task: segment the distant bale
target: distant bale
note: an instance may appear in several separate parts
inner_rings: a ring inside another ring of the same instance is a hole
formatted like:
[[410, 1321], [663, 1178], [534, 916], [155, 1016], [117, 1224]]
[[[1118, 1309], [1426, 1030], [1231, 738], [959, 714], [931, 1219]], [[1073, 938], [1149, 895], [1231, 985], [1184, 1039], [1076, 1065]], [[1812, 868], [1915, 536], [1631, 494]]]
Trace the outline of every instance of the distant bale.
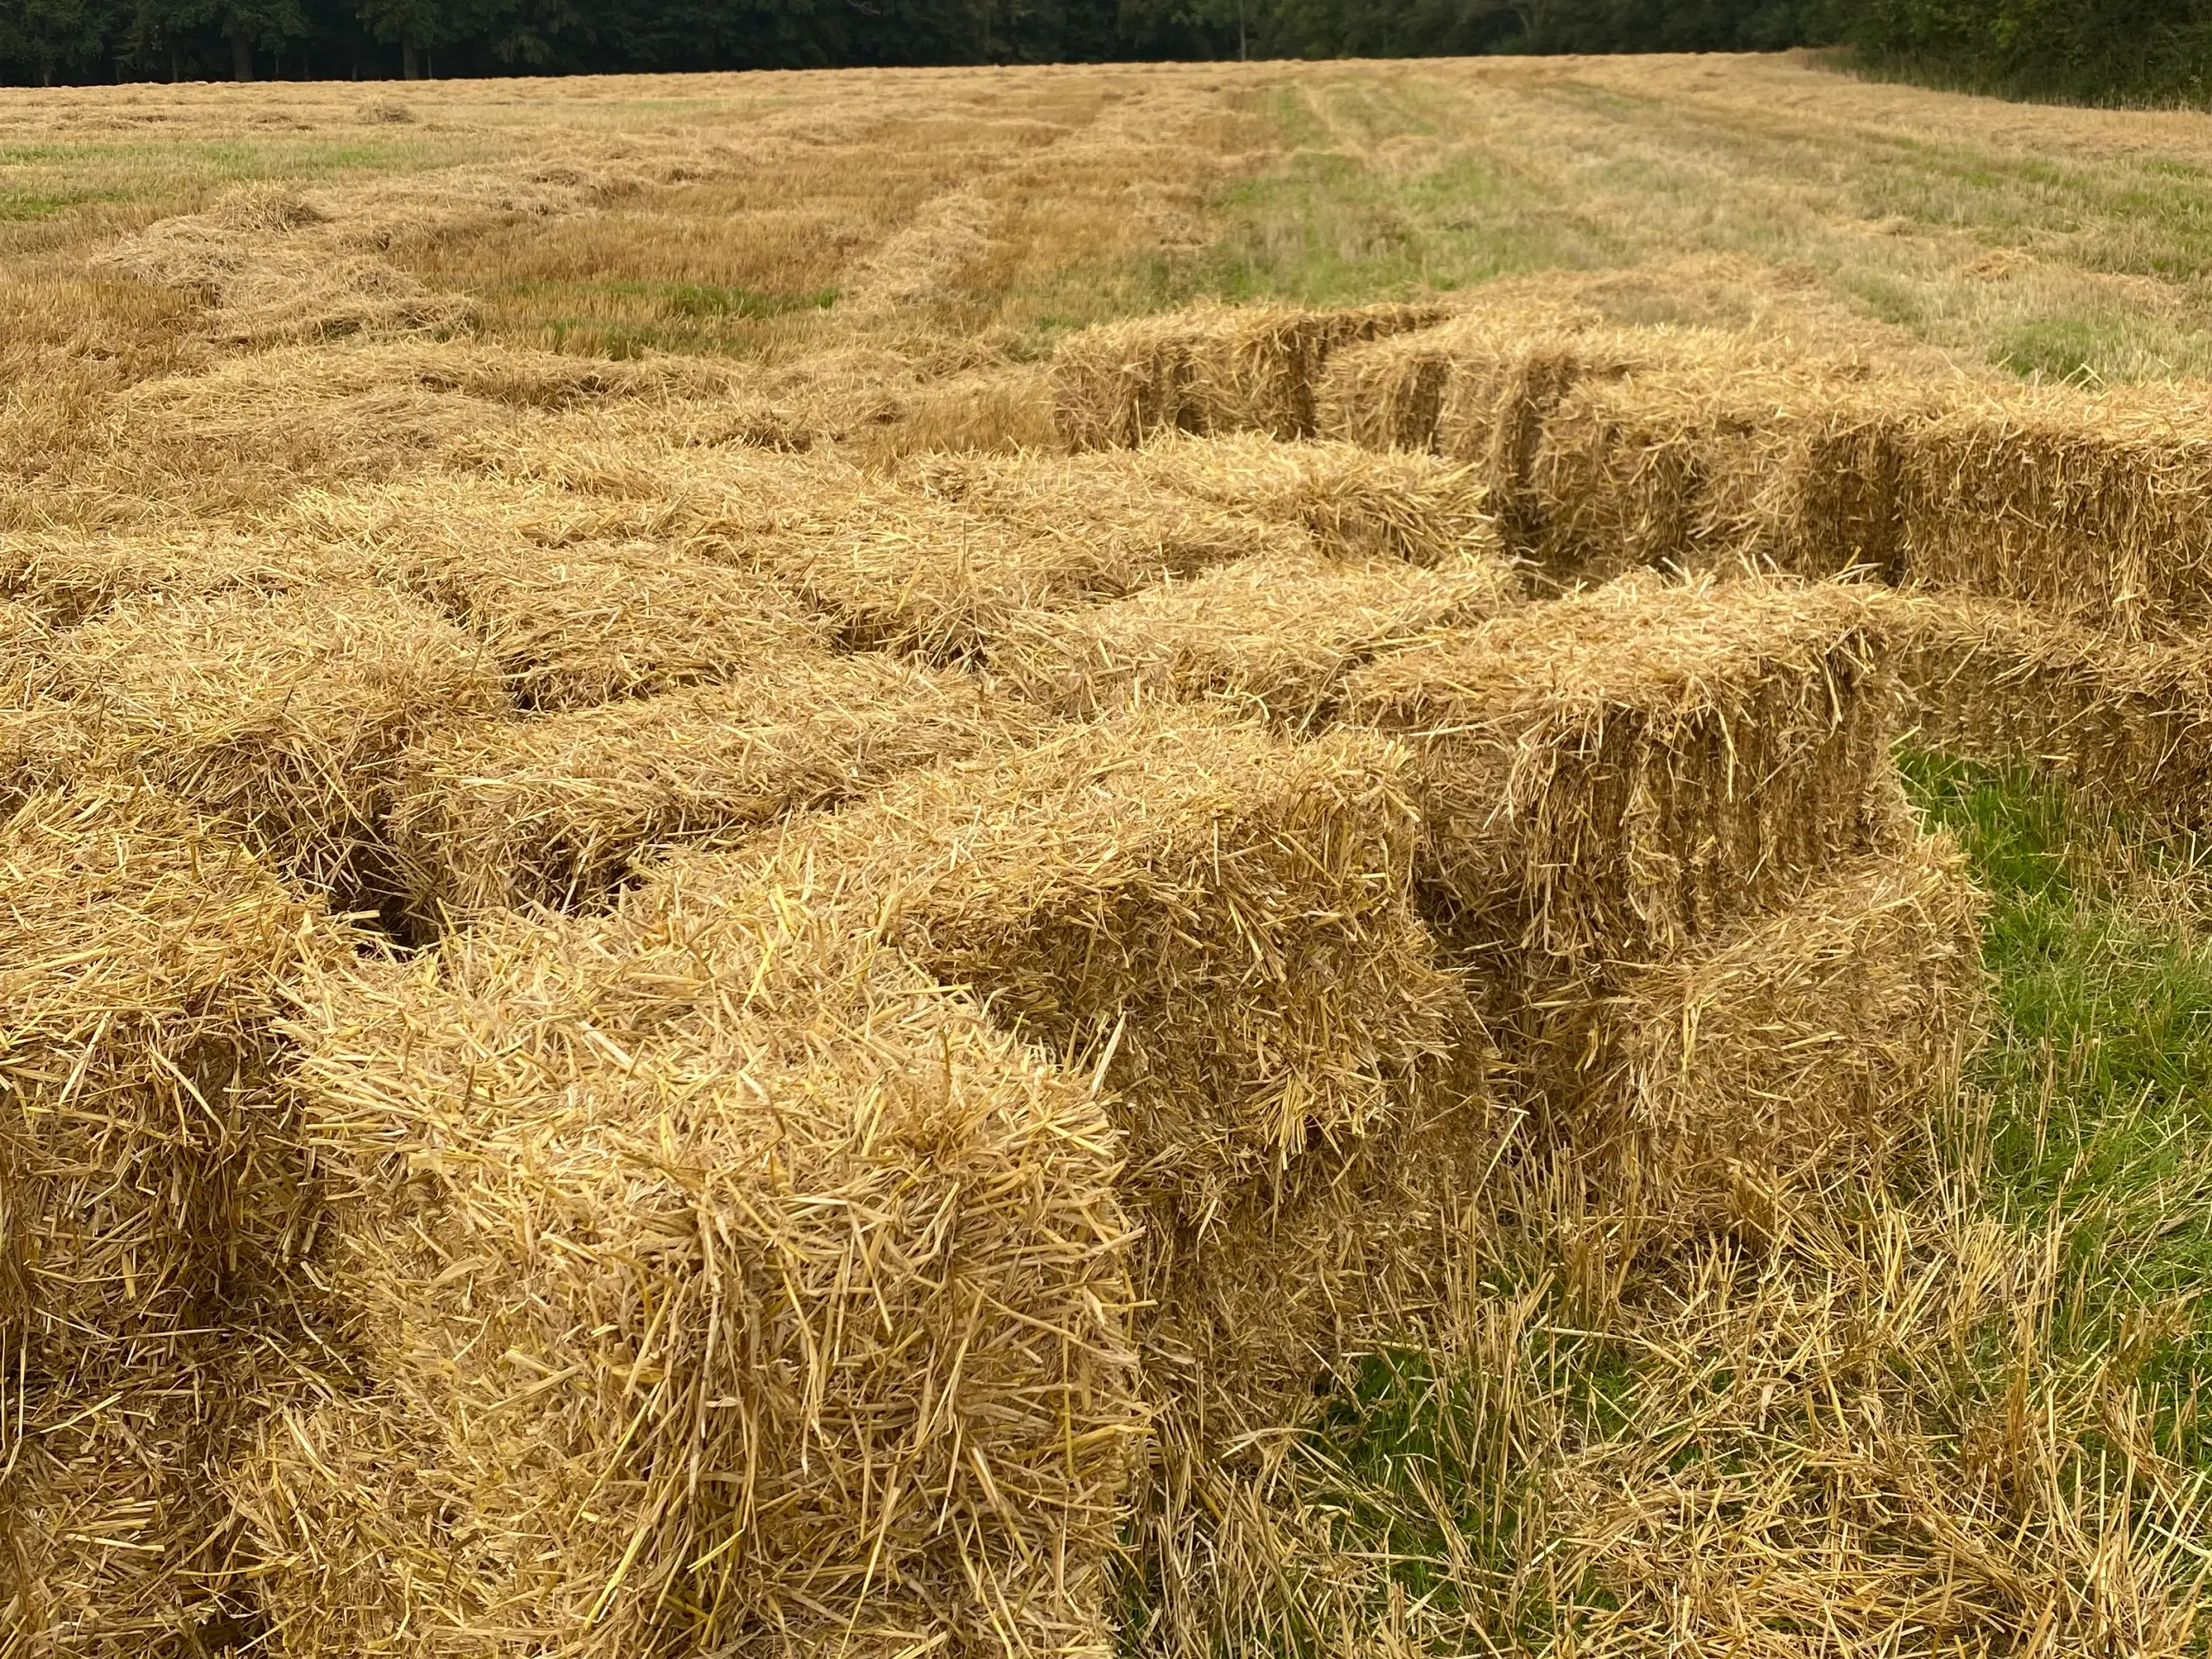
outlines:
[[1165, 436], [1127, 454], [1127, 466], [1155, 483], [1255, 515], [1301, 526], [1324, 553], [1344, 558], [1393, 558], [1427, 567], [1503, 553], [1485, 486], [1475, 467], [1412, 453], [1380, 454], [1332, 441], [1285, 442], [1251, 434], [1211, 439]]
[[2135, 813], [2165, 827], [2195, 831], [2212, 827], [2212, 667], [2201, 647], [2128, 639], [2010, 601], [1911, 592], [1896, 596], [1883, 608], [1907, 698], [1907, 722], [1930, 747], [1995, 766], [2032, 766], [2105, 806]]
[[1888, 748], [1894, 715], [1892, 682], [1865, 594], [1849, 585], [1764, 582], [1674, 587], [1642, 576], [1495, 619], [1463, 635], [1384, 658], [1351, 677], [1345, 717], [1376, 725], [1414, 745], [1427, 777], [1431, 874], [1459, 931], [1487, 947], [1523, 951], [1543, 972], [1600, 979], [1672, 954], [1752, 911], [1784, 902], [1835, 860], [1879, 850], [1897, 835], [1904, 807]]
[[261, 861], [171, 801], [143, 791], [107, 790], [35, 794], [0, 825], [0, 1338], [12, 1375], [97, 1389], [122, 1374], [161, 1370], [181, 1337], [208, 1324], [244, 1280], [307, 1246], [311, 1193], [305, 1154], [284, 1090], [277, 1026], [288, 988], [321, 948], [312, 913]]
[[285, 875], [352, 904], [376, 905], [392, 893], [384, 827], [402, 752], [439, 726], [503, 711], [508, 705], [480, 645], [405, 595], [372, 588], [328, 586], [273, 594], [245, 590], [180, 600], [151, 597], [122, 605], [56, 639], [52, 658], [59, 693], [84, 731], [84, 767], [177, 793], [270, 859]]
[[1211, 434], [1254, 429], [1283, 439], [1310, 437], [1316, 432], [1314, 383], [1330, 354], [1350, 345], [1429, 326], [1446, 315], [1440, 307], [1386, 304], [1332, 312], [1282, 307], [1207, 307], [1095, 327], [1063, 340], [1052, 361], [1055, 403], [1060, 432], [1077, 448], [1134, 445], [1166, 431]]
[[421, 961], [336, 971], [306, 999], [306, 1105], [339, 1196], [327, 1276], [363, 1332], [373, 1389], [275, 1421], [232, 1475], [269, 1627], [299, 1659], [376, 1652], [626, 1656], [643, 1652], [861, 1650], [1102, 1654], [1109, 1647], [1101, 1575], [1141, 1415], [1129, 1338], [1128, 1227], [1111, 1187], [1121, 1153], [1087, 1076], [1060, 1071], [986, 1021], [972, 1004], [818, 916], [805, 889], [761, 887], [593, 924], [507, 925], [456, 937]]
[[2194, 387], [2126, 386], [2093, 395], [2067, 388], [2023, 389], [1957, 408], [1916, 432], [1904, 467], [1905, 579], [1917, 585], [2011, 599], [2133, 637], [2175, 639], [2212, 626], [2212, 394]]
[[1083, 718], [1192, 699], [1208, 699], [1292, 730], [1313, 728], [1332, 710], [1347, 674], [1378, 653], [1413, 643], [1436, 630], [1484, 620], [1517, 603], [1520, 579], [1504, 561], [1474, 558], [1433, 569], [1393, 562], [1349, 563], [1306, 556], [1253, 558], [1209, 571], [1186, 582], [1164, 583], [1115, 603], [1064, 612], [1040, 612], [1016, 620], [989, 658], [990, 670], [1021, 693], [1065, 715]]
[[730, 681], [530, 721], [485, 721], [446, 729], [406, 755], [391, 826], [412, 905], [426, 918], [465, 918], [489, 909], [527, 903], [568, 910], [595, 907], [611, 899], [644, 857], [677, 845], [739, 840], [795, 811], [835, 804], [915, 766], [1007, 741], [1043, 723], [960, 677], [945, 677], [882, 655], [866, 654], [772, 660]]
[[1169, 1194], [1185, 1215], [1200, 1218], [1243, 1187], [1284, 1168], [1310, 1145], [1374, 1132], [1398, 1109], [1398, 1087], [1452, 1045], [1459, 1002], [1411, 905], [1420, 823], [1405, 753], [1363, 733], [1295, 744], [1191, 710], [1169, 710], [1136, 722], [1087, 727], [1001, 760], [934, 767], [894, 782], [873, 799], [675, 879], [763, 880], [771, 868], [800, 868], [876, 912], [886, 940], [942, 982], [970, 988], [1013, 1027], [1108, 1086], [1141, 1187]]
[[855, 643], [912, 652], [934, 662], [976, 657], [1022, 615], [1123, 596], [1159, 581], [1303, 542], [1293, 529], [1195, 499], [1089, 458], [934, 456], [907, 469], [899, 488], [862, 485], [784, 512], [767, 524], [735, 536], [731, 557], [749, 561], [841, 620]]
[[652, 537], [601, 533], [591, 518], [531, 490], [445, 481], [350, 497], [320, 497], [302, 511], [335, 550], [349, 550], [378, 575], [436, 605], [486, 644], [517, 704], [526, 709], [556, 713], [726, 678], [770, 658], [820, 654], [835, 643], [833, 625], [772, 581]]
[[1957, 1081], [1963, 1058], [1980, 1039], [1988, 1007], [1979, 946], [1983, 906], [1955, 844], [1939, 836], [1838, 864], [1792, 903], [1706, 939], [1681, 957], [1641, 972], [1603, 1003], [1554, 1012], [1547, 1045], [1552, 1111], [1586, 1166], [1601, 1173], [1624, 1205], [1666, 1230], [1719, 1225], [1768, 1232], [1795, 1199], [1861, 1176], [1899, 1128], [1910, 1127]]

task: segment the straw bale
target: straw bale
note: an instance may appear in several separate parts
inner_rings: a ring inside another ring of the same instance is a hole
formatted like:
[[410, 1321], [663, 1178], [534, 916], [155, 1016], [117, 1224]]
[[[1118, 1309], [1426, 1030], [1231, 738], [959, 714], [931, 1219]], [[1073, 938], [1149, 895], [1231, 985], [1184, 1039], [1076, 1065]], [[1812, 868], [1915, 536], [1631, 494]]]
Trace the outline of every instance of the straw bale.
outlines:
[[2133, 640], [2009, 601], [1924, 593], [1895, 594], [1882, 609], [1895, 645], [1898, 672], [1919, 741], [1936, 749], [1994, 765], [2031, 764], [2092, 799], [2173, 829], [2202, 830], [2212, 820], [2212, 668], [2201, 646]]
[[1169, 434], [1128, 453], [1128, 464], [1141, 475], [1167, 487], [1272, 519], [1300, 524], [1323, 550], [1344, 557], [1391, 557], [1428, 567], [1480, 556], [1503, 556], [1502, 543], [1487, 507], [1487, 491], [1473, 468], [1412, 453], [1379, 454], [1337, 442], [1285, 442], [1251, 434], [1199, 440]]
[[1900, 468], [1916, 433], [1941, 400], [1940, 390], [1908, 382], [1871, 380], [1848, 362], [1811, 360], [1780, 367], [1726, 362], [1580, 378], [1546, 416], [1528, 480], [1529, 554], [1555, 575], [1604, 578], [1643, 565], [1683, 571], [1777, 568], [1817, 578], [1858, 569], [1895, 581], [1904, 564]]
[[1402, 735], [1422, 754], [1428, 784], [1429, 856], [1439, 898], [1471, 944], [1525, 949], [1549, 971], [1598, 976], [1672, 954], [1748, 910], [1778, 904], [1837, 858], [1878, 850], [1898, 830], [1904, 808], [1888, 750], [1895, 694], [1865, 592], [1852, 586], [1766, 580], [1674, 586], [1642, 575], [1495, 619], [1461, 636], [1386, 657], [1351, 677], [1345, 715]]
[[911, 651], [935, 661], [976, 657], [1023, 614], [1121, 597], [1159, 581], [1298, 542], [1294, 531], [1211, 506], [1108, 469], [1049, 457], [932, 457], [899, 489], [858, 484], [792, 508], [740, 537], [738, 558], [786, 583], [843, 621], [848, 637], [861, 645]]
[[0, 1345], [11, 1376], [78, 1380], [87, 1388], [125, 1368], [159, 1363], [179, 1333], [205, 1324], [241, 1279], [305, 1245], [306, 1170], [285, 1094], [277, 1085], [277, 1021], [286, 984], [321, 946], [309, 912], [262, 862], [172, 803], [149, 793], [107, 790], [34, 795], [0, 827]]
[[1554, 1011], [1545, 1086], [1554, 1124], [1630, 1205], [1660, 1218], [1667, 1229], [1730, 1224], [1764, 1233], [1790, 1198], [1861, 1173], [1897, 1129], [1921, 1119], [1955, 1083], [1987, 1014], [1979, 945], [1982, 907], [1955, 844], [1942, 836], [1840, 863], [1787, 907], [1754, 917], [1632, 978], [1601, 1005]]
[[804, 890], [662, 891], [652, 910], [596, 923], [507, 924], [455, 938], [421, 960], [336, 972], [306, 998], [307, 1103], [340, 1200], [329, 1278], [352, 1305], [376, 1374], [372, 1392], [274, 1421], [232, 1477], [271, 1633], [286, 1655], [628, 1656], [642, 1652], [802, 1653], [855, 1641], [862, 1651], [1104, 1654], [1102, 1571], [1132, 1442], [1142, 1431], [1129, 1344], [1128, 1229], [1112, 1192], [1118, 1146], [1085, 1077], [1060, 1071], [987, 1022], [971, 1004], [817, 915]]
[[1281, 307], [1228, 308], [1207, 305], [1171, 314], [1094, 327], [1063, 340], [1052, 360], [1056, 411], [1062, 435], [1076, 448], [1135, 445], [1160, 432], [1173, 430], [1205, 434], [1250, 429], [1288, 439], [1315, 434], [1314, 382], [1331, 354], [1350, 345], [1427, 327], [1445, 315], [1439, 307], [1382, 305], [1335, 311], [1312, 311]]
[[737, 839], [800, 810], [830, 804], [926, 761], [1009, 741], [1040, 722], [965, 679], [932, 672], [894, 658], [869, 655], [790, 658], [723, 683], [525, 721], [485, 721], [446, 729], [406, 756], [391, 828], [415, 908], [428, 918], [523, 904], [584, 909], [604, 902], [626, 882], [638, 860], [675, 845]]
[[1065, 715], [1079, 717], [1194, 698], [1217, 699], [1238, 710], [1296, 730], [1316, 727], [1332, 711], [1345, 675], [1379, 652], [1407, 645], [1435, 630], [1487, 619], [1516, 602], [1519, 578], [1506, 562], [1476, 558], [1435, 569], [1395, 563], [1342, 563], [1305, 556], [1252, 558], [1205, 573], [1186, 582], [1167, 582], [1110, 605], [1017, 618], [990, 657], [991, 671], [1025, 695]]
[[1134, 1166], [1131, 1191], [1167, 1194], [1184, 1216], [1202, 1221], [1250, 1183], [1281, 1173], [1308, 1147], [1379, 1131], [1402, 1106], [1398, 1088], [1452, 1046], [1464, 1001], [1410, 906], [1419, 829], [1407, 755], [1368, 734], [1337, 734], [1300, 745], [1195, 711], [1173, 709], [1132, 721], [1085, 728], [1007, 757], [939, 766], [893, 782], [871, 800], [699, 868], [745, 881], [786, 863], [880, 914], [883, 937], [943, 982], [972, 988], [999, 1016], [1078, 1070], [1096, 1071], [1111, 1090]]
[[56, 638], [52, 660], [60, 694], [84, 729], [87, 766], [175, 792], [226, 826], [290, 877], [351, 903], [375, 904], [393, 893], [383, 830], [401, 753], [439, 726], [505, 709], [498, 679], [479, 645], [417, 602], [385, 589], [334, 585], [275, 594], [248, 591], [132, 601]]
[[1963, 404], [1916, 431], [1904, 464], [1905, 576], [1916, 584], [2012, 599], [2128, 635], [2171, 639], [2212, 625], [2212, 438], [2205, 435], [2212, 404], [2200, 387], [2131, 386], [2091, 394], [2067, 388], [2026, 388]]
[[481, 480], [437, 480], [346, 496], [322, 496], [302, 505], [302, 517], [337, 549], [349, 549], [380, 576], [438, 606], [485, 642], [518, 706], [550, 714], [725, 678], [765, 659], [822, 654], [835, 643], [833, 626], [763, 575], [671, 545], [653, 518], [563, 500], [556, 493], [515, 489]]

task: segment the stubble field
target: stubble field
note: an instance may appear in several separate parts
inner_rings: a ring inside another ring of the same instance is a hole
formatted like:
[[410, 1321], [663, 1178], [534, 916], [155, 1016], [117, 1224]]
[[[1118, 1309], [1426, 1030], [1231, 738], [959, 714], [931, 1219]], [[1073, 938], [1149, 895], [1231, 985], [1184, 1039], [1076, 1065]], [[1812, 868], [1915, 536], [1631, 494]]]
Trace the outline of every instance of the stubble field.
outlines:
[[2212, 960], [2194, 836], [2212, 816], [2211, 117], [2035, 109], [1857, 81], [1787, 57], [1018, 69], [368, 86], [119, 87], [0, 94], [0, 1655], [525, 1659], [844, 1656], [2183, 1654], [2204, 1643], [2212, 1362]]

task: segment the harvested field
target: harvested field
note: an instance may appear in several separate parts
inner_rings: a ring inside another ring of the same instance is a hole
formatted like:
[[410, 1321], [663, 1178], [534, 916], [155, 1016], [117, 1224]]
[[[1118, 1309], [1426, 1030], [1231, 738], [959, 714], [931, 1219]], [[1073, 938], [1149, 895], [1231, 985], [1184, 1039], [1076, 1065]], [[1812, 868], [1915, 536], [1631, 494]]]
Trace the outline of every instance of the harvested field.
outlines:
[[2201, 114], [2018, 107], [1869, 81], [1794, 54], [1092, 66], [646, 78], [0, 89], [0, 1659], [1387, 1659], [2196, 1654], [2210, 1617], [2212, 899], [2195, 841], [2210, 820], [2202, 270], [2212, 137]]

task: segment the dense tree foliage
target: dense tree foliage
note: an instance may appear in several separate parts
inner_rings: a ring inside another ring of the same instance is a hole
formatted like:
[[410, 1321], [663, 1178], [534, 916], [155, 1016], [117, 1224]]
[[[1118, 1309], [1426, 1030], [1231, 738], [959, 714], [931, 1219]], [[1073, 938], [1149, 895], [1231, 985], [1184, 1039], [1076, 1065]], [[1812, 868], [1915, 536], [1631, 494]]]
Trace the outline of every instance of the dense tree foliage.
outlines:
[[1742, 49], [1788, 46], [1800, 39], [1800, 0], [0, 0], [0, 81], [276, 76], [357, 77], [914, 63], [1254, 56], [1424, 55], [1491, 52]]
[[1828, 30], [1854, 45], [1868, 60], [1912, 74], [2001, 92], [2065, 98], [2203, 102], [2212, 94], [2212, 0], [1825, 0]]

